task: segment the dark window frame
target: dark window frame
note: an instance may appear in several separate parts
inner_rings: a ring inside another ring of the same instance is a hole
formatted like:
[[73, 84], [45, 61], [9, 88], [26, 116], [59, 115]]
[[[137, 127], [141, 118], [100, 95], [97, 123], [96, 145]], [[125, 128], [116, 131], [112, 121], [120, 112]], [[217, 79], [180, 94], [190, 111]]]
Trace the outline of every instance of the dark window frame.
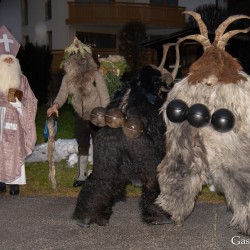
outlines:
[[47, 20], [51, 20], [52, 18], [52, 1], [50, 0], [46, 0], [45, 5], [45, 19]]
[[82, 42], [86, 44], [88, 44], [95, 48], [102, 49], [115, 49], [116, 47], [116, 35], [114, 34], [95, 33], [89, 32], [76, 32], [76, 35], [78, 39]]

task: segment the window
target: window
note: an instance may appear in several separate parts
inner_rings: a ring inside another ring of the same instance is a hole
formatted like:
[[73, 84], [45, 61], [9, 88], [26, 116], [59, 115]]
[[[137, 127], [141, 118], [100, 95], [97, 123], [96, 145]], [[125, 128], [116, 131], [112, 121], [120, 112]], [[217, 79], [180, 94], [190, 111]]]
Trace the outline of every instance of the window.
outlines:
[[115, 0], [75, 0], [76, 3], [82, 3], [80, 2], [85, 3], [91, 2], [100, 3], [112, 2]]
[[26, 44], [30, 43], [30, 40], [28, 35], [27, 35], [25, 36], [24, 37], [24, 44]]
[[178, 0], [167, 0], [167, 4], [172, 7], [177, 7], [178, 5]]
[[45, 5], [45, 18], [46, 20], [50, 20], [52, 17], [52, 11], [51, 0], [46, 0]]
[[93, 44], [96, 48], [107, 49], [116, 48], [116, 36], [111, 34], [103, 34], [93, 33], [81, 32], [77, 32], [76, 35], [79, 40], [84, 43], [89, 44], [93, 46]]
[[22, 10], [22, 24], [24, 25], [28, 25], [28, 0], [22, 0], [21, 4]]
[[150, 0], [150, 3], [155, 4], [166, 4], [171, 7], [177, 7], [178, 5], [178, 0]]
[[153, 4], [163, 4], [164, 2], [164, 0], [150, 0], [150, 3]]
[[50, 50], [52, 50], [52, 31], [47, 31], [47, 45]]

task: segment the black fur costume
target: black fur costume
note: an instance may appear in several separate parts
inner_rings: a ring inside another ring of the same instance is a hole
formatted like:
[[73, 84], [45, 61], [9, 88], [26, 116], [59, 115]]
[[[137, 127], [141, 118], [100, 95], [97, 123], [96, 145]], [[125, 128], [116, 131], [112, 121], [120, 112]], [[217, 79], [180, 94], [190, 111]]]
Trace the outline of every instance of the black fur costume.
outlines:
[[112, 128], [105, 126], [98, 131], [93, 144], [93, 158], [94, 166], [92, 174], [88, 177], [79, 194], [73, 218], [78, 220], [78, 225], [88, 227], [92, 222], [102, 226], [107, 224], [112, 213], [112, 207], [116, 201], [123, 199], [125, 196], [125, 188], [128, 183], [135, 179], [139, 179], [142, 184], [142, 193], [140, 203], [141, 212], [143, 221], [149, 224], [157, 224], [170, 223], [169, 216], [160, 209], [154, 202], [159, 193], [159, 188], [156, 175], [156, 168], [164, 156], [165, 150], [165, 144], [164, 140], [165, 126], [161, 115], [159, 115], [159, 109], [163, 103], [162, 99], [157, 96], [159, 90], [163, 83], [160, 79], [161, 75], [159, 71], [149, 66], [145, 66], [137, 76], [129, 82], [126, 87], [117, 92], [115, 96], [107, 108], [118, 107], [125, 92], [130, 86], [131, 90], [126, 106], [125, 111], [126, 117], [137, 117], [142, 120], [146, 129], [143, 135], [134, 139], [130, 139], [125, 136], [121, 128]]

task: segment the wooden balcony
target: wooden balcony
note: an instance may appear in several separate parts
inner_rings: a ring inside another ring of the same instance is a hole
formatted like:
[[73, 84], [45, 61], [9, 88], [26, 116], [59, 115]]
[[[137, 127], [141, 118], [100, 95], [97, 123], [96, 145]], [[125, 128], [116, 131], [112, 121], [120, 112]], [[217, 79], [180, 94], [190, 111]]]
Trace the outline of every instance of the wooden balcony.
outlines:
[[68, 11], [69, 15], [67, 20], [66, 18], [66, 24], [112, 24], [110, 25], [119, 24], [123, 24], [127, 23], [132, 20], [136, 20], [142, 22], [147, 25], [153, 27], [180, 28], [184, 28], [185, 24], [185, 16], [181, 13], [186, 9], [182, 7], [170, 7], [166, 5], [139, 4], [137, 3], [119, 3], [115, 2], [103, 3], [98, 3], [94, 2], [88, 3], [82, 3], [68, 2]]

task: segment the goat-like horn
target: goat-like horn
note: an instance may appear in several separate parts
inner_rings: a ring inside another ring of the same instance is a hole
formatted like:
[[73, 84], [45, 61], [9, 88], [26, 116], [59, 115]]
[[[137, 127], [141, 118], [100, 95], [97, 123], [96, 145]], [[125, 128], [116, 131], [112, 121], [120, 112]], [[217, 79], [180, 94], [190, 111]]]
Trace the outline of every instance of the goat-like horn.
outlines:
[[168, 89], [163, 86], [160, 87], [160, 92], [167, 93], [169, 92], [169, 89]]
[[187, 14], [188, 14], [192, 16], [196, 21], [199, 27], [201, 35], [206, 36], [204, 37], [208, 38], [208, 32], [207, 28], [205, 24], [201, 18], [200, 14], [197, 13], [192, 11], [185, 11], [182, 13]]
[[233, 15], [235, 16], [231, 16], [227, 18], [224, 22], [222, 22], [216, 30], [215, 32], [215, 36], [214, 43], [213, 41], [214, 46], [218, 47], [218, 45], [221, 41], [224, 33], [228, 26], [233, 22], [239, 19], [243, 19], [245, 18], [250, 19], [250, 17], [246, 15]]
[[189, 40], [187, 39], [194, 40], [200, 42], [203, 46], [204, 50], [209, 47], [211, 46], [211, 44], [208, 38], [207, 38], [202, 35], [191, 35], [181, 38], [179, 38], [178, 41], [175, 46], [176, 54], [176, 61], [175, 66], [172, 72], [172, 76], [174, 81], [177, 75], [180, 63], [180, 58], [179, 47], [180, 43], [184, 41], [185, 40]]
[[175, 80], [175, 79], [177, 75], [180, 63], [180, 58], [179, 47], [179, 43], [176, 43], [175, 49], [176, 51], [176, 61], [175, 66], [172, 73], [173, 80]]
[[211, 46], [211, 44], [208, 38], [207, 38], [202, 35], [196, 34], [198, 35], [189, 35], [185, 37], [178, 39], [178, 43], [183, 42], [185, 40], [194, 40], [200, 42], [203, 46], [204, 50]]
[[217, 41], [217, 43], [216, 47], [220, 48], [221, 49], [225, 49], [226, 43], [227, 45], [228, 40], [234, 36], [239, 33], [248, 33], [250, 29], [250, 27], [242, 30], [233, 30], [226, 33], [222, 36], [221, 40]]
[[173, 43], [167, 43], [169, 44], [164, 44], [163, 47], [163, 55], [160, 65], [159, 64], [158, 69], [161, 73], [162, 72], [165, 64], [168, 51], [171, 46], [176, 45]]

